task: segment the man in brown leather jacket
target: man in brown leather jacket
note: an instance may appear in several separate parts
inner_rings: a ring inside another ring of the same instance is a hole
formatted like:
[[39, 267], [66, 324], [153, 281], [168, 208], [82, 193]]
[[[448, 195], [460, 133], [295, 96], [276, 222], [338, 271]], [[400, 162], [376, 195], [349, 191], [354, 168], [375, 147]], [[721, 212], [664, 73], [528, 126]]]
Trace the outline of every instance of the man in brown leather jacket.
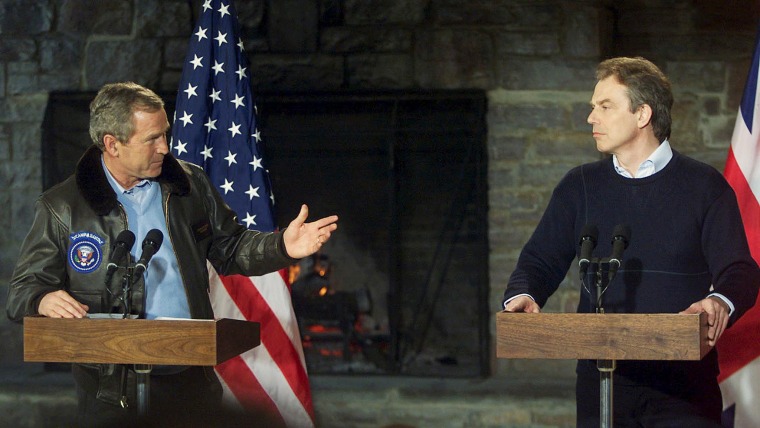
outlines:
[[[22, 246], [9, 289], [7, 312], [9, 318], [18, 321], [29, 315], [42, 315], [55, 318], [81, 318], [90, 313], [110, 312], [111, 308], [106, 293], [106, 271], [116, 237], [125, 229], [134, 229], [136, 221], [146, 221], [140, 216], [130, 217], [122, 196], [149, 186], [153, 188], [156, 200], [142, 209], [152, 209], [165, 232], [164, 245], [173, 250], [168, 256], [178, 292], [185, 315], [190, 318], [212, 319], [214, 314], [210, 303], [207, 259], [220, 274], [260, 275], [283, 268], [317, 251], [337, 227], [337, 216], [331, 216], [306, 224], [308, 210], [306, 206], [283, 232], [265, 233], [248, 230], [238, 223], [236, 216], [223, 201], [200, 167], [175, 159], [170, 153], [167, 138], [169, 126], [162, 99], [150, 90], [133, 83], [118, 83], [104, 86], [90, 105], [90, 132], [94, 143], [80, 159], [74, 175], [42, 194], [36, 203], [33, 224]], [[118, 407], [120, 367], [76, 365], [73, 370], [78, 389], [81, 423], [109, 420], [92, 416], [98, 414], [121, 414]], [[177, 395], [184, 402], [175, 404], [188, 409], [197, 404], [216, 403], [222, 394], [218, 381], [210, 368], [192, 368], [170, 375], [152, 376], [151, 387], [166, 388], [163, 392], [151, 390], [151, 399], [159, 392], [164, 399]], [[111, 280], [118, 284], [120, 275]]]

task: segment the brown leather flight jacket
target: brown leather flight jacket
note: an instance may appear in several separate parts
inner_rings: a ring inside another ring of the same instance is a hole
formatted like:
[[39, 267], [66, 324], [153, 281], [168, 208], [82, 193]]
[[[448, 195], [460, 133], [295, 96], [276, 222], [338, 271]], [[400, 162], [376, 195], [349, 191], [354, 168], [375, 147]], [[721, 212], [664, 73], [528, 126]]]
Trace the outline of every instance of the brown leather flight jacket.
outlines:
[[[106, 312], [111, 309], [103, 307], [106, 269], [114, 241], [119, 233], [128, 228], [128, 219], [108, 181], [101, 163], [101, 151], [93, 145], [87, 150], [78, 163], [75, 174], [42, 194], [36, 203], [33, 224], [21, 247], [17, 264], [11, 280], [6, 310], [10, 319], [20, 321], [25, 316], [37, 314], [40, 300], [45, 294], [63, 289], [79, 301], [88, 305], [90, 313]], [[213, 311], [210, 303], [207, 259], [220, 274], [262, 275], [285, 267], [298, 261], [289, 257], [285, 250], [281, 232], [265, 233], [248, 230], [238, 223], [234, 212], [226, 205], [201, 168], [168, 155], [164, 159], [162, 171], [157, 180], [160, 185], [168, 236], [175, 251], [192, 318], [213, 319]], [[81, 262], [82, 256], [73, 248], [85, 236], [90, 246], [85, 253], [89, 264]], [[120, 281], [118, 273], [111, 283]]]

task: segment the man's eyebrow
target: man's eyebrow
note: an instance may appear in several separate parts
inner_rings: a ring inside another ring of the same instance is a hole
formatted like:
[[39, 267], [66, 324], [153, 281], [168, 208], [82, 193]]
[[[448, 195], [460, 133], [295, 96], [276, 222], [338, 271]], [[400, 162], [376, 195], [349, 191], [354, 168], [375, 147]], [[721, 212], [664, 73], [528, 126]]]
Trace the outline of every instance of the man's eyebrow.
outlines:
[[611, 99], [607, 98], [603, 99], [598, 101], [599, 102], [590, 101], [589, 103], [591, 106], [604, 104], [605, 103], [610, 103], [612, 102]]

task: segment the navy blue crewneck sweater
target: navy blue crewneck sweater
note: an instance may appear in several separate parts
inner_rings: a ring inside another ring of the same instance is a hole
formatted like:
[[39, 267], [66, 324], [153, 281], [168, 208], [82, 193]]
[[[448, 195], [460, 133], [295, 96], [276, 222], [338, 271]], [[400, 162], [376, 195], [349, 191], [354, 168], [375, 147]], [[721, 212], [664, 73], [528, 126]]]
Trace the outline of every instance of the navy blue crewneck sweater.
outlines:
[[[617, 224], [629, 224], [631, 232], [630, 243], [624, 253], [622, 266], [604, 295], [603, 306], [606, 312], [625, 313], [677, 313], [707, 296], [711, 286], [735, 305], [732, 322], [754, 304], [760, 280], [760, 271], [750, 254], [734, 193], [721, 174], [713, 168], [674, 151], [673, 157], [664, 169], [648, 177], [639, 179], [625, 178], [616, 173], [611, 158], [579, 166], [568, 172], [555, 189], [548, 206], [534, 233], [523, 249], [505, 292], [504, 300], [523, 293], [531, 295], [542, 308], [570, 268], [579, 269], [573, 263], [580, 251], [579, 239], [585, 224], [597, 225], [599, 232], [598, 244], [593, 255], [598, 258], [610, 256], [613, 231]], [[582, 286], [578, 312], [595, 312], [595, 306], [587, 290]], [[702, 369], [717, 373], [717, 362], [714, 353], [701, 362]]]
[[[628, 224], [631, 230], [630, 244], [623, 254], [623, 264], [604, 296], [604, 307], [607, 312], [641, 313], [675, 313], [706, 297], [713, 283], [716, 291], [727, 297], [736, 306], [736, 315], [742, 315], [753, 303], [759, 280], [757, 266], [750, 255], [734, 193], [720, 173], [709, 166], [674, 152], [673, 157], [662, 171], [642, 179], [625, 178], [615, 172], [611, 158], [577, 167], [568, 172], [555, 189], [550, 202], [537, 228], [522, 252], [516, 268], [510, 279], [505, 299], [520, 293], [530, 294], [542, 306], [562, 281], [580, 250], [579, 239], [585, 224], [595, 224], [599, 230], [598, 244], [594, 252], [595, 257], [609, 257], [613, 231], [617, 224]], [[582, 288], [583, 297], [578, 308], [579, 312], [593, 312], [586, 290]]]

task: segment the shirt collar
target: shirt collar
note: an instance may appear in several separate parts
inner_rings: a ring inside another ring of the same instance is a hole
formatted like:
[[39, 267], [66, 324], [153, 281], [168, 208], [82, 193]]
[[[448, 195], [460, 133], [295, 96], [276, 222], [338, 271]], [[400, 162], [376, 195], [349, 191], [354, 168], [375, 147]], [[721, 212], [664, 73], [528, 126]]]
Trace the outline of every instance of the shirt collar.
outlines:
[[138, 188], [150, 188], [152, 183], [150, 179], [144, 179], [131, 189], [124, 189], [112, 175], [106, 166], [103, 158], [101, 154], [101, 163], [102, 167], [111, 186], [115, 192], [120, 194], [129, 193]]
[[668, 140], [666, 138], [658, 147], [639, 167], [634, 178], [624, 167], [620, 166], [620, 165], [616, 155], [613, 155], [613, 164], [616, 172], [623, 177], [640, 179], [650, 176], [664, 169], [665, 167], [673, 157], [673, 152]]

